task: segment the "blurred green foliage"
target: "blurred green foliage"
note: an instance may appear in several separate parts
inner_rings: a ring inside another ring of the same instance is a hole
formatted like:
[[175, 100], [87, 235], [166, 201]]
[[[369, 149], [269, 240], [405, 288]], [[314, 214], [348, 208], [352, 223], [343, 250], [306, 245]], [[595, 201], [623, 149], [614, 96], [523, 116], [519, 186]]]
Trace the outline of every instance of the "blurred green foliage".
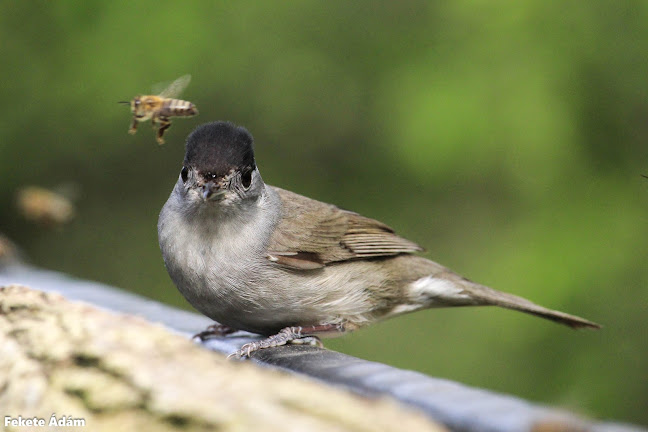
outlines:
[[[648, 265], [648, 181], [639, 175], [648, 173], [648, 3], [641, 1], [551, 2], [541, 1], [366, 2], [120, 2], [4, 2], [0, 7], [0, 127], [0, 230], [18, 242], [35, 264], [111, 284], [188, 308], [166, 275], [157, 245], [156, 220], [181, 167], [184, 137], [199, 123], [225, 118], [245, 126], [255, 135], [258, 164], [267, 182], [383, 220], [427, 248], [426, 255], [475, 280], [605, 324], [600, 332], [576, 332], [532, 317], [493, 308], [424, 311], [393, 320], [328, 343], [329, 347], [354, 355], [603, 417], [648, 424]], [[187, 73], [194, 77], [184, 96], [199, 106], [199, 118], [175, 120], [160, 148], [147, 124], [134, 137], [126, 134], [131, 119], [127, 108], [116, 103]], [[60, 230], [47, 231], [22, 221], [13, 206], [16, 189], [28, 183], [52, 188], [71, 181], [80, 189], [77, 220]]]

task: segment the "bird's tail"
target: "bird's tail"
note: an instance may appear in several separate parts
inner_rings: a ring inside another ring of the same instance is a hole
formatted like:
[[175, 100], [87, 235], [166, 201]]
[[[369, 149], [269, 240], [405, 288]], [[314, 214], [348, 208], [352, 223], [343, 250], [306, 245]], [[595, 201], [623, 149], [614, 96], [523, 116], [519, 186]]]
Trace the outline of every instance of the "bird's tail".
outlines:
[[556, 322], [576, 329], [585, 328], [598, 329], [602, 327], [598, 324], [580, 317], [572, 315], [559, 311], [549, 309], [536, 304], [528, 300], [508, 293], [500, 292], [485, 286], [472, 283], [466, 290], [473, 299], [484, 305], [494, 305], [530, 314]]
[[[585, 319], [562, 312], [549, 309], [536, 304], [526, 299], [472, 282], [432, 262], [436, 267], [432, 275], [420, 278], [410, 285], [410, 295], [417, 299], [427, 307], [462, 306], [487, 306], [491, 305], [498, 306], [527, 313], [575, 328], [588, 328], [599, 329], [600, 325]], [[429, 266], [431, 262], [425, 263]]]

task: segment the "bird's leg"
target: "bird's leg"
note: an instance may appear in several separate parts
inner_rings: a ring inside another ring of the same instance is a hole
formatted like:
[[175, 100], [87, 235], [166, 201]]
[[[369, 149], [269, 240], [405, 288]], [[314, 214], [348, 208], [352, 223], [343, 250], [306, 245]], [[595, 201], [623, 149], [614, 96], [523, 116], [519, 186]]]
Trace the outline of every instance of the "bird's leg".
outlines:
[[319, 334], [345, 332], [344, 324], [323, 324], [321, 325], [295, 327], [287, 327], [283, 329], [278, 333], [262, 340], [245, 344], [238, 350], [227, 357], [243, 358], [248, 357], [254, 352], [258, 350], [280, 346], [290, 343], [295, 344], [309, 344], [323, 347], [322, 343], [316, 335]]
[[211, 338], [216, 337], [220, 337], [228, 335], [237, 331], [237, 330], [228, 326], [218, 323], [210, 325], [204, 330], [192, 336], [192, 339], [200, 339], [200, 341], [204, 341]]
[[138, 121], [136, 117], [133, 117], [131, 125], [128, 132], [130, 134], [135, 134], [137, 130], [138, 122]]

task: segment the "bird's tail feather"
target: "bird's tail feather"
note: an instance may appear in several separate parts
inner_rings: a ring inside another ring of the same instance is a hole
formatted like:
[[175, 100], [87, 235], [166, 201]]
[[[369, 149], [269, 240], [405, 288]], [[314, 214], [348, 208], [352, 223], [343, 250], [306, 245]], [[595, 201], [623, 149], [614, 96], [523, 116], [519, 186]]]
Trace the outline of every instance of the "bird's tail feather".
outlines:
[[602, 327], [598, 324], [580, 317], [543, 307], [523, 298], [507, 293], [497, 291], [481, 285], [474, 284], [470, 289], [466, 290], [470, 292], [470, 296], [481, 304], [486, 305], [494, 305], [530, 314], [556, 322], [577, 329], [586, 328], [598, 329]]

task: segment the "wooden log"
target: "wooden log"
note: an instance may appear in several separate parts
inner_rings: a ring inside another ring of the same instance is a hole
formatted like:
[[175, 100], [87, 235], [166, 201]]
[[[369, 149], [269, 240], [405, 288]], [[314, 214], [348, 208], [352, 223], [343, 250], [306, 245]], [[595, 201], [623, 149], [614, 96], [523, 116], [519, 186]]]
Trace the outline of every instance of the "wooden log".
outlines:
[[49, 424], [52, 414], [85, 420], [85, 427], [78, 426], [75, 430], [110, 431], [139, 430], [228, 431], [254, 430], [275, 431], [399, 431], [406, 430], [445, 431], [422, 415], [385, 398], [367, 398], [296, 376], [242, 362], [227, 361], [224, 357], [205, 350], [185, 338], [135, 316], [108, 312], [87, 304], [69, 301], [60, 295], [33, 290], [23, 286], [11, 285], [0, 288], [0, 406], [5, 417], [43, 418]]

